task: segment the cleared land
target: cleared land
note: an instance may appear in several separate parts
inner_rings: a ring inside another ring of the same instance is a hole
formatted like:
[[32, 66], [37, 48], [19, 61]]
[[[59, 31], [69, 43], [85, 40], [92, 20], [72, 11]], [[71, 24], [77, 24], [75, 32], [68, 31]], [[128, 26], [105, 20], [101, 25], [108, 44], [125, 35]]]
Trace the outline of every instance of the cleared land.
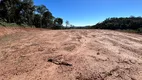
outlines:
[[142, 35], [127, 33], [115, 31], [107, 30], [51, 30], [25, 29], [21, 29], [15, 28], [17, 29], [0, 28], [0, 80], [142, 80]]

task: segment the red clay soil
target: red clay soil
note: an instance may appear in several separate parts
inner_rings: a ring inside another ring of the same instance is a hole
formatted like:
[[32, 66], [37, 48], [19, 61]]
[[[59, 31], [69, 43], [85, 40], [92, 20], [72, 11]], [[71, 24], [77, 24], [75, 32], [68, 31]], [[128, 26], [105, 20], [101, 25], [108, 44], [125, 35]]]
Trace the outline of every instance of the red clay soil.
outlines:
[[121, 32], [108, 30], [41, 30], [35, 29], [37, 30], [14, 29], [8, 28], [10, 29], [0, 29], [0, 33], [1, 37], [0, 38], [0, 80], [142, 80], [142, 35]]

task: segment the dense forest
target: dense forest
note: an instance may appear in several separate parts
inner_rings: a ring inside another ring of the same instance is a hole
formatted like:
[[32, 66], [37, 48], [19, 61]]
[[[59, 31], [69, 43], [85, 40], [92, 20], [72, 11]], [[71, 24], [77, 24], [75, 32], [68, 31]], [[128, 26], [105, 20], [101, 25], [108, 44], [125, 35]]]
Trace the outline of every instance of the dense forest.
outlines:
[[0, 21], [6, 22], [9, 23], [15, 23], [20, 25], [25, 24], [30, 26], [34, 26], [38, 28], [60, 28], [62, 27], [63, 19], [61, 18], [55, 18], [53, 15], [45, 5], [34, 5], [34, 4], [33, 0], [0, 0]]
[[134, 30], [140, 32], [142, 32], [142, 17], [136, 17], [132, 16], [130, 17], [126, 17], [114, 18], [116, 17], [112, 18], [108, 18], [102, 22], [95, 24], [97, 25], [89, 26], [89, 28], [98, 29], [106, 29], [119, 30], [117, 29], [124, 30]]

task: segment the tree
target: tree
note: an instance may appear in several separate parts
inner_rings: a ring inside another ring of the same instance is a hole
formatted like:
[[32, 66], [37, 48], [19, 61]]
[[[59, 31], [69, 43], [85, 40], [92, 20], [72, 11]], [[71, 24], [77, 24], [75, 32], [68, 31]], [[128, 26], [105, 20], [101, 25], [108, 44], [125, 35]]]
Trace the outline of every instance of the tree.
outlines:
[[100, 23], [95, 24], [97, 25], [92, 26], [92, 28], [107, 29], [114, 29], [112, 30], [119, 29], [131, 29], [136, 30], [142, 27], [142, 23], [141, 25], [142, 21], [142, 18], [141, 17], [137, 17], [132, 16], [128, 17], [124, 17], [116, 18], [112, 17], [114, 18], [109, 18]]
[[[39, 28], [39, 27], [42, 28], [48, 28], [46, 27], [54, 26], [54, 21], [55, 17], [52, 14], [46, 7], [47, 6], [43, 5], [38, 6], [34, 5], [34, 4], [33, 0], [0, 0], [0, 20], [10, 23], [16, 23], [20, 25], [24, 24], [32, 26], [33, 25]], [[55, 23], [59, 24], [57, 25], [62, 25], [63, 21], [63, 19], [59, 18], [58, 17], [55, 21]]]
[[7, 22], [15, 22], [15, 15], [19, 16], [17, 15], [19, 14], [15, 14], [16, 11], [20, 4], [20, 0], [1, 0], [0, 5], [0, 16], [2, 19], [6, 19]]
[[41, 15], [42, 15], [46, 12], [49, 11], [46, 7], [45, 5], [41, 5], [39, 6], [35, 6], [36, 8], [36, 12], [37, 12]]
[[39, 6], [35, 6], [36, 10], [37, 13], [40, 14], [41, 18], [40, 19], [40, 26], [42, 29], [42, 18], [44, 13], [49, 11], [46, 7], [45, 5], [41, 5]]
[[34, 19], [34, 14], [35, 6], [33, 4], [33, 0], [23, 0], [22, 2], [21, 11], [20, 11], [22, 16], [24, 17], [22, 21], [25, 21], [23, 22], [29, 25], [32, 25], [32, 23]]
[[64, 26], [62, 26], [63, 22], [63, 19], [61, 18], [55, 18], [54, 22], [55, 28], [56, 29], [60, 29]]
[[42, 26], [45, 28], [50, 27], [48, 26], [52, 25], [54, 17], [50, 11], [46, 11], [48, 12], [44, 12], [42, 20]]
[[57, 18], [54, 20], [54, 24], [58, 25], [62, 25], [63, 23], [63, 19], [61, 18]]
[[69, 24], [69, 21], [66, 21], [66, 28]]
[[0, 11], [1, 12], [0, 17], [2, 17], [2, 19], [6, 19], [7, 22], [12, 23], [19, 23], [17, 24], [25, 23], [31, 25], [32, 25], [33, 15], [34, 9], [33, 0], [2, 0], [0, 4], [1, 4], [0, 7], [1, 8]]
[[33, 23], [36, 28], [40, 28], [40, 22], [41, 16], [38, 14], [34, 14], [34, 19]]

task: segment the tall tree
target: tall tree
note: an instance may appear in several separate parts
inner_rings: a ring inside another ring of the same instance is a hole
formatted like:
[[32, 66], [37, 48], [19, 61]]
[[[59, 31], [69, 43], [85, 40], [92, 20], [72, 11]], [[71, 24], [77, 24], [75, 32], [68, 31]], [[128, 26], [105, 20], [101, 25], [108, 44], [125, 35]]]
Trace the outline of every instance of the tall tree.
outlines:
[[21, 13], [23, 17], [24, 15], [23, 21], [27, 24], [32, 25], [32, 22], [34, 18], [34, 12], [35, 8], [33, 4], [33, 0], [23, 0], [22, 2], [22, 6]]
[[39, 16], [41, 17], [40, 20], [40, 25], [42, 28], [42, 18], [44, 13], [48, 11], [49, 11], [46, 7], [45, 5], [39, 5], [41, 6], [36, 6], [36, 12], [41, 15]]
[[[30, 25], [30, 26], [35, 25], [37, 27], [45, 28], [50, 27], [51, 24], [53, 27], [54, 23], [54, 19], [55, 19], [51, 12], [47, 9], [45, 5], [42, 5], [38, 6], [34, 5], [33, 0], [0, 0], [0, 20], [7, 21], [9, 23], [25, 24]], [[58, 25], [62, 25], [63, 21], [61, 18], [58, 18], [55, 20]]]
[[66, 21], [66, 28], [69, 24], [69, 21]]
[[0, 18], [1, 16], [4, 20], [5, 18], [7, 22], [14, 22], [15, 21], [14, 18], [15, 20], [15, 15], [19, 15], [14, 13], [17, 11], [15, 10], [19, 7], [20, 3], [20, 0], [1, 0], [0, 5]]
[[49, 11], [46, 7], [45, 5], [39, 5], [41, 6], [36, 6], [36, 12], [37, 12], [41, 15], [42, 15], [46, 12]]
[[34, 14], [34, 19], [33, 23], [36, 28], [40, 28], [41, 26], [40, 27], [40, 22], [41, 16], [38, 14]]
[[44, 12], [42, 20], [42, 26], [45, 28], [49, 27], [53, 22], [54, 17], [53, 16], [51, 12], [49, 11], [45, 12]]

